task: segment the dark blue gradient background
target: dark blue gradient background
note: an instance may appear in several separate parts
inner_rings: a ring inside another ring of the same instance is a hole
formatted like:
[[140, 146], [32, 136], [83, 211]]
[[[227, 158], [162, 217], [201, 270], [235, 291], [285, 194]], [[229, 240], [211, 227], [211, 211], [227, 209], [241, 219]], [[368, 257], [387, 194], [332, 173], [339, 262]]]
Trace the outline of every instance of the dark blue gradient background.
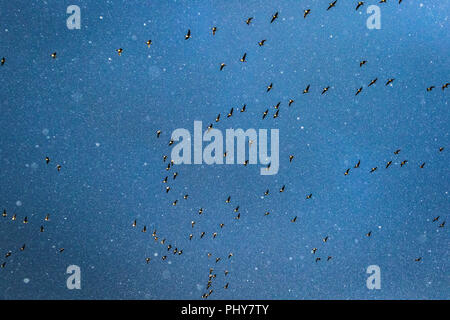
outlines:
[[[6, 57], [6, 64], [0, 68], [0, 209], [6, 208], [9, 217], [0, 219], [0, 262], [8, 262], [0, 272], [0, 299], [200, 299], [207, 283], [209, 266], [217, 273], [210, 299], [447, 299], [449, 295], [449, 245], [448, 228], [437, 226], [449, 216], [449, 89], [442, 91], [440, 86], [450, 80], [449, 1], [425, 0], [381, 3], [381, 30], [366, 29], [366, 7], [379, 1], [369, 1], [356, 13], [356, 1], [339, 1], [334, 9], [326, 11], [329, 1], [45, 1], [0, 1], [0, 57]], [[280, 129], [280, 170], [276, 176], [260, 176], [260, 165], [179, 165], [167, 173], [161, 156], [170, 154], [170, 133], [178, 127], [193, 131], [193, 120], [202, 120], [204, 128], [212, 121], [216, 128]], [[73, 263], [81, 267], [81, 290], [66, 289], [66, 268]], [[66, 29], [66, 8], [73, 3], [81, 8], [81, 30]], [[381, 267], [381, 290], [366, 289], [366, 267], [375, 264]], [[184, 253], [161, 260], [168, 250], [150, 236], [155, 227], [159, 236]], [[231, 107], [241, 107], [245, 102], [248, 111], [225, 118]], [[168, 174], [172, 190], [166, 195], [162, 179]], [[273, 105], [281, 101], [279, 118], [273, 119]], [[361, 158], [361, 168], [342, 174]], [[235, 206], [240, 205], [241, 219], [235, 221]], [[270, 17], [277, 10], [280, 17], [270, 25]], [[191, 29], [193, 39], [183, 40], [187, 29]], [[244, 51], [248, 54], [246, 64], [238, 62]], [[396, 78], [392, 86], [384, 86], [387, 78]], [[375, 86], [366, 87], [374, 77], [380, 78]], [[302, 96], [301, 91], [311, 83], [310, 93]], [[261, 115], [269, 107], [271, 114], [263, 121]], [[303, 9], [311, 8], [311, 14], [304, 20]], [[267, 94], [265, 88], [272, 81], [275, 87]], [[319, 94], [325, 86], [332, 86], [326, 95]], [[244, 22], [249, 16], [255, 17], [249, 27]], [[261, 196], [267, 188], [272, 193], [262, 200]], [[214, 25], [219, 29], [213, 38], [210, 30]], [[410, 162], [403, 168], [398, 164], [406, 158]], [[383, 166], [391, 159], [393, 164], [387, 171]], [[363, 86], [363, 92], [355, 98], [356, 89]], [[289, 109], [287, 102], [291, 97], [296, 101]], [[49, 222], [42, 221], [48, 212], [52, 216]], [[425, 91], [430, 85], [438, 87], [430, 93]], [[114, 51], [119, 48], [125, 49], [121, 57]], [[261, 39], [268, 39], [263, 47], [257, 46]], [[10, 250], [14, 253], [6, 260], [3, 255]], [[359, 61], [365, 59], [368, 63], [360, 69]], [[218, 113], [222, 115], [219, 123], [213, 122]], [[175, 181], [171, 178], [174, 171], [180, 173]], [[282, 185], [287, 185], [284, 193], [277, 192]], [[22, 224], [23, 217], [28, 216], [29, 224]], [[220, 73], [220, 62], [228, 64]], [[213, 240], [211, 234], [217, 230], [219, 236]], [[19, 220], [10, 221], [14, 211]], [[163, 130], [159, 140], [154, 132]], [[201, 230], [208, 235], [199, 240]], [[379, 171], [368, 174], [375, 165]], [[138, 228], [130, 226], [137, 218]], [[56, 50], [57, 60], [49, 57]], [[194, 240], [187, 238], [194, 229]], [[231, 272], [225, 279], [223, 269]], [[26, 251], [18, 250], [26, 242]], [[397, 157], [392, 152], [403, 149]], [[231, 195], [231, 205], [224, 202]], [[140, 231], [147, 224], [147, 234]], [[149, 49], [146, 40], [154, 41]], [[296, 224], [289, 221], [298, 215]], [[52, 158], [47, 166], [45, 156]]]

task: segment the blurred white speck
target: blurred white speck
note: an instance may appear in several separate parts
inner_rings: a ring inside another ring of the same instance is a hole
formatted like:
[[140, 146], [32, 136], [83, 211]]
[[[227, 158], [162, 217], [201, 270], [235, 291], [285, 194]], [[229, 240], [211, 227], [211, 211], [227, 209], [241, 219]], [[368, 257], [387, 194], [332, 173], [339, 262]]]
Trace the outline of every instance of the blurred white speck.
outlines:
[[99, 147], [101, 145], [99, 144], [101, 143], [97, 142], [95, 143], [96, 147]]
[[16, 200], [16, 206], [20, 207], [21, 205], [22, 207], [22, 203], [19, 199], [17, 202]]
[[42, 134], [46, 136], [49, 134], [49, 129], [45, 128], [42, 130]]
[[23, 281], [26, 285], [27, 284], [30, 282], [30, 279], [28, 278], [24, 278]]

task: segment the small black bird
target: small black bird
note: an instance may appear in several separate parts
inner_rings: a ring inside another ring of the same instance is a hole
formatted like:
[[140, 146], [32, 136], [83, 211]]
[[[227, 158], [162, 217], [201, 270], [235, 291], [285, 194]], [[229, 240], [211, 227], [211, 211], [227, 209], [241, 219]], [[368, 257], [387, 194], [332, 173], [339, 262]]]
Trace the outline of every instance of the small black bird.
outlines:
[[364, 3], [363, 1], [359, 1], [356, 8], [356, 12], [362, 5], [363, 7]]
[[273, 116], [273, 118], [277, 118], [279, 113], [279, 110], [277, 110]]
[[191, 31], [192, 30], [188, 29], [187, 34], [185, 36], [185, 40], [187, 40], [191, 38]]
[[305, 94], [309, 92], [310, 84], [308, 84], [306, 88], [303, 90], [303, 94]]
[[388, 85], [392, 83], [394, 83], [392, 82], [396, 79], [395, 78], [391, 78], [390, 80], [389, 78], [385, 85], [387, 86]]
[[374, 84], [377, 82], [378, 78], [373, 79], [369, 84], [368, 87], [372, 86]]
[[334, 7], [335, 7], [337, 0], [336, 0], [332, 2], [331, 2], [328, 7], [327, 10], [327, 11]]
[[273, 23], [278, 17], [278, 12], [277, 12], [272, 16], [271, 23]]

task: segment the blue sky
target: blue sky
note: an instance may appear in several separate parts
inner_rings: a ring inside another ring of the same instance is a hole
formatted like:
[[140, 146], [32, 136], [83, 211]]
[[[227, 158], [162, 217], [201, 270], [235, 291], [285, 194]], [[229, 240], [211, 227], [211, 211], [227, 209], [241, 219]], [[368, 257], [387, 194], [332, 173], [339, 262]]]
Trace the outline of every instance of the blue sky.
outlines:
[[[0, 263], [7, 262], [0, 272], [0, 299], [200, 299], [206, 288], [210, 266], [216, 274], [209, 299], [448, 299], [449, 240], [447, 226], [439, 227], [449, 213], [449, 89], [440, 90], [449, 80], [449, 2], [437, 1], [368, 1], [356, 12], [356, 1], [340, 1], [327, 12], [328, 1], [22, 1], [0, 1], [0, 57], [7, 59], [0, 69], [0, 208], [9, 215], [0, 219]], [[176, 165], [168, 172], [162, 157], [170, 154], [169, 137], [176, 128], [192, 129], [196, 119], [224, 131], [228, 128], [280, 129], [280, 168], [277, 175], [260, 176], [259, 165]], [[66, 289], [66, 267], [80, 265], [82, 290]], [[381, 10], [381, 30], [368, 30], [366, 7], [377, 3]], [[81, 30], [68, 30], [66, 7], [74, 4], [81, 8]], [[378, 265], [381, 270], [381, 290], [367, 290], [367, 266]], [[167, 244], [183, 250], [183, 255], [167, 254]], [[166, 194], [162, 181], [167, 174], [171, 191]], [[281, 100], [279, 118], [273, 119], [274, 107]], [[236, 108], [233, 117], [225, 118], [231, 107]], [[270, 23], [273, 13], [280, 12], [277, 21]], [[379, 78], [375, 86], [366, 87], [373, 78]], [[156, 228], [159, 239], [156, 243], [151, 234]], [[392, 85], [384, 86], [388, 78], [396, 78]], [[234, 220], [236, 205], [242, 217]], [[193, 38], [183, 40], [188, 28]], [[270, 110], [267, 119], [261, 119], [266, 108]], [[246, 51], [247, 63], [238, 61]], [[267, 84], [273, 83], [273, 89], [267, 94]], [[329, 91], [321, 96], [322, 88], [329, 86]], [[301, 94], [309, 83], [310, 93]], [[237, 111], [246, 103], [246, 113]], [[312, 9], [305, 20], [304, 9]], [[219, 29], [213, 37], [211, 27]], [[250, 26], [244, 21], [253, 16]], [[296, 101], [288, 108], [289, 98]], [[221, 121], [213, 122], [220, 112]], [[124, 48], [121, 57], [115, 51]], [[361, 167], [352, 168], [361, 159]], [[26, 215], [30, 223], [21, 223]], [[257, 43], [266, 38], [264, 47]], [[228, 65], [220, 72], [222, 62]], [[436, 86], [430, 93], [425, 88]]]

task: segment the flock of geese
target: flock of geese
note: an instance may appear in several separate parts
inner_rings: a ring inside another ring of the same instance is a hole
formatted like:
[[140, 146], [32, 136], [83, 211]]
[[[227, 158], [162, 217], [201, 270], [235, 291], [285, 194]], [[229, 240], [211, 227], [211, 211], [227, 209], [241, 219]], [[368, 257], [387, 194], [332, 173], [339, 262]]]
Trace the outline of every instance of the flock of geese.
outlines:
[[[205, 299], [211, 296], [217, 286], [217, 278], [222, 279], [218, 285], [225, 290], [230, 287], [230, 271], [233, 254], [231, 250], [226, 256], [213, 255], [210, 251], [206, 255], [211, 262], [208, 273], [208, 277], [205, 287], [205, 291], [201, 297]], [[162, 235], [156, 229], [147, 231], [147, 226], [135, 219], [131, 224], [132, 229], [137, 229], [144, 233], [151, 232], [152, 239], [161, 246], [164, 253], [161, 256], [161, 260], [166, 261], [170, 255], [179, 257], [183, 255], [184, 249], [176, 245], [176, 241]], [[203, 230], [198, 230], [196, 223], [197, 219], [201, 219], [206, 209], [202, 207], [196, 209], [198, 214], [191, 222], [185, 236], [190, 241], [200, 241], [200, 239], [208, 239], [213, 242], [224, 231], [230, 226], [224, 221], [217, 221], [215, 231], [208, 233]], [[169, 159], [169, 155], [163, 154], [162, 159], [165, 167], [161, 182], [163, 186], [163, 194], [171, 196], [174, 185], [179, 175], [176, 171], [169, 175], [168, 171], [172, 172], [175, 166], [173, 161]], [[231, 207], [230, 211], [234, 213], [233, 220], [237, 223], [241, 218], [241, 209], [238, 203], [232, 204], [232, 196], [228, 195], [223, 201]], [[4, 260], [0, 265], [2, 269], [6, 268], [8, 259], [12, 255], [26, 250], [26, 243], [17, 248], [8, 250], [4, 255]], [[316, 246], [311, 251], [315, 263], [322, 261], [328, 262], [334, 258], [330, 255], [318, 256], [320, 251]], [[382, 164], [370, 166], [369, 173], [373, 174], [382, 167], [386, 170], [396, 164], [394, 159]], [[343, 174], [348, 177], [353, 171], [361, 168], [361, 159], [351, 168], [343, 168]], [[189, 201], [190, 197], [188, 193], [184, 193], [181, 199], [171, 200], [172, 206], [176, 206], [182, 201]], [[44, 225], [50, 221], [50, 217], [48, 213], [43, 219], [38, 230], [42, 234], [45, 230]], [[439, 215], [431, 221], [438, 224], [438, 228], [444, 228], [446, 222]], [[327, 85], [317, 89], [317, 93], [325, 96], [333, 86]], [[2, 215], [3, 219], [19, 220], [16, 214], [10, 215], [5, 208]], [[280, 110], [281, 100], [274, 105], [273, 118], [277, 118]], [[401, 168], [411, 165], [409, 159], [397, 160]], [[227, 62], [218, 62], [219, 72], [226, 72]], [[315, 90], [308, 83], [301, 94], [306, 95]], [[279, 17], [279, 12], [275, 12], [270, 18], [270, 24], [275, 23]], [[384, 86], [391, 86], [396, 78], [388, 78], [383, 81]], [[379, 78], [374, 78], [367, 84], [367, 89], [377, 84]], [[365, 5], [365, 1], [358, 1], [354, 10], [358, 11]], [[184, 37], [187, 42], [194, 36], [189, 28]], [[338, 5], [338, 0], [330, 2], [326, 10], [330, 10]], [[355, 89], [355, 96], [360, 95], [366, 89], [362, 86]], [[266, 93], [272, 92], [275, 83], [269, 83], [265, 89]], [[145, 264], [152, 264], [154, 257], [147, 256], [143, 259]], [[249, 61], [245, 51], [238, 62], [244, 63]], [[311, 13], [311, 9], [305, 9], [303, 16], [305, 20]], [[305, 194], [305, 200], [313, 201], [313, 193]], [[214, 25], [211, 29], [212, 37], [220, 30]], [[416, 164], [420, 169], [424, 169], [426, 162], [420, 161]], [[119, 48], [115, 50], [120, 57], [124, 54], [124, 48]], [[264, 38], [257, 43], [262, 48], [268, 40]], [[242, 20], [248, 25], [253, 23], [253, 17]], [[149, 48], [155, 45], [152, 40], [147, 40], [145, 44]], [[426, 88], [427, 93], [433, 91], [437, 85], [432, 85]], [[242, 113], [246, 111], [247, 104], [243, 104], [238, 110]], [[369, 61], [361, 60], [358, 67], [363, 68]], [[226, 114], [227, 118], [232, 118], [235, 107]], [[262, 113], [262, 119], [266, 118], [269, 113], [269, 108]], [[29, 224], [28, 216], [21, 218], [23, 224]], [[292, 97], [287, 102], [288, 107], [292, 106], [295, 101]], [[298, 216], [290, 217], [290, 223], [296, 223]], [[321, 241], [326, 244], [329, 240], [330, 236], [326, 235]], [[448, 88], [449, 83], [445, 83], [440, 86], [443, 91]], [[162, 130], [157, 130], [156, 135], [158, 139], [163, 135]], [[286, 185], [282, 185], [278, 191], [282, 194], [286, 189]], [[51, 162], [50, 156], [43, 159], [48, 166]], [[53, 51], [50, 55], [52, 59], [57, 59], [57, 53]], [[222, 117], [219, 112], [214, 122], [218, 123]], [[270, 216], [270, 211], [261, 212], [261, 216]], [[411, 258], [417, 262], [422, 261], [422, 256]], [[401, 152], [401, 148], [393, 152], [396, 158]], [[0, 62], [4, 67], [7, 61], [4, 56]], [[263, 196], [268, 197], [271, 192], [267, 188]], [[57, 163], [56, 168], [58, 172], [62, 170], [62, 166]], [[368, 231], [364, 236], [371, 237], [373, 231]], [[294, 155], [289, 155], [289, 162], [294, 161]], [[439, 147], [438, 152], [443, 152], [445, 147]], [[175, 142], [171, 139], [168, 143], [169, 147]], [[209, 123], [208, 130], [213, 127], [213, 123]], [[59, 253], [64, 252], [64, 248], [59, 248]], [[386, 4], [387, 0], [382, 0], [378, 2]], [[224, 275], [218, 278], [219, 273]], [[399, 5], [403, 0], [398, 0]], [[248, 159], [244, 164], [248, 165]], [[225, 151], [224, 157], [228, 156]]]

